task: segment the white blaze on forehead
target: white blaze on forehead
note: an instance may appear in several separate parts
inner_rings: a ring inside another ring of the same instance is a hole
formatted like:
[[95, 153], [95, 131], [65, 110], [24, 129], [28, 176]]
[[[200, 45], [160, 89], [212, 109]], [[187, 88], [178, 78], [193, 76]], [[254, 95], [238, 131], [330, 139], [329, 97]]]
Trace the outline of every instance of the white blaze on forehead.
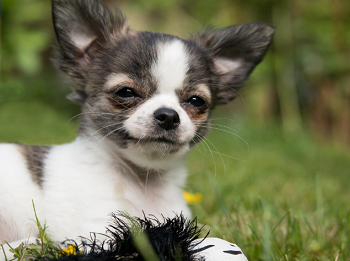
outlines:
[[184, 79], [185, 79], [189, 64], [189, 57], [185, 49], [184, 45], [181, 41], [176, 39], [170, 42], [162, 43], [158, 45], [157, 61], [153, 64], [152, 69], [152, 73], [156, 80], [158, 84], [157, 89], [162, 93], [166, 93], [173, 92], [174, 90], [182, 87]]

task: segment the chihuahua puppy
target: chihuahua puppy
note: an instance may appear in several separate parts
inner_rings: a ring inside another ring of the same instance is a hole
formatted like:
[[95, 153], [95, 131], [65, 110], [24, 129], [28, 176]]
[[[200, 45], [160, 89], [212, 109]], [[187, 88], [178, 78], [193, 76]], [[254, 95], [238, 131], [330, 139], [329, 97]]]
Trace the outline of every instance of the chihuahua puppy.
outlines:
[[182, 194], [187, 174], [184, 159], [189, 150], [209, 132], [209, 112], [217, 105], [226, 103], [234, 98], [256, 65], [262, 61], [271, 41], [275, 29], [263, 23], [249, 23], [232, 26], [219, 30], [213, 29], [195, 35], [186, 40], [171, 35], [131, 30], [119, 10], [110, 11], [100, 0], [52, 0], [53, 23], [57, 38], [56, 65], [77, 84], [69, 99], [82, 105], [78, 137], [72, 143], [56, 146], [33, 146], [18, 144], [0, 144], [0, 240], [10, 242], [38, 236], [33, 212], [32, 199], [35, 205], [37, 215], [42, 224], [47, 223], [47, 232], [53, 240], [76, 239], [80, 236], [89, 237], [90, 232], [104, 232], [109, 220], [109, 214], [114, 211], [124, 211], [133, 216], [153, 215], [157, 217], [169, 217], [182, 213], [189, 218], [191, 215]]

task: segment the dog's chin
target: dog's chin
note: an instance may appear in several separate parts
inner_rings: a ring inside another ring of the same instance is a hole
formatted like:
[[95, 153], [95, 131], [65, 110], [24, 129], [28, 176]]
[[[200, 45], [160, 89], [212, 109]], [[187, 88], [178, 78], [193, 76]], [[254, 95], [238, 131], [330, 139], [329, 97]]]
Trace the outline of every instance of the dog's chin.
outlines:
[[185, 142], [172, 139], [164, 137], [157, 137], [135, 138], [130, 136], [128, 140], [129, 140], [129, 147], [133, 147], [139, 150], [143, 153], [148, 153], [154, 156], [158, 156], [162, 157], [166, 155], [177, 154], [181, 154], [189, 149], [189, 142]]
[[122, 156], [126, 159], [140, 167], [146, 168], [148, 169], [165, 170], [173, 168], [178, 168], [182, 164], [178, 165], [180, 161], [184, 160], [184, 156], [189, 152], [190, 148], [189, 143], [179, 142], [165, 138], [148, 138], [140, 139], [134, 138], [136, 139], [128, 139], [127, 143], [127, 147], [121, 150]]

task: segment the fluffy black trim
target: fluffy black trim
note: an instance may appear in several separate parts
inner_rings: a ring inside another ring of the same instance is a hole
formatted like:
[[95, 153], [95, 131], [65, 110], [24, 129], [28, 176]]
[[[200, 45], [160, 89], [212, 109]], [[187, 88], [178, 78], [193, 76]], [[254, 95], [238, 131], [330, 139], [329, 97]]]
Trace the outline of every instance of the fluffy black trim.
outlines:
[[[163, 223], [154, 217], [132, 218], [128, 217], [124, 214], [112, 214], [112, 223], [109, 227], [105, 235], [109, 238], [103, 242], [97, 241], [94, 233], [90, 239], [83, 239], [82, 244], [78, 245], [73, 241], [66, 241], [64, 245], [74, 245], [77, 250], [76, 255], [61, 256], [58, 261], [93, 261], [110, 261], [114, 260], [129, 261], [144, 261], [145, 259], [138, 249], [134, 242], [133, 237], [144, 233], [149, 239], [150, 245], [158, 256], [158, 260], [163, 261], [192, 261], [196, 260], [192, 242], [198, 238], [203, 228], [198, 227], [196, 219], [192, 220], [186, 219], [183, 215], [179, 215], [173, 218], [164, 218]], [[52, 259], [46, 258], [36, 260], [45, 261], [51, 261]]]

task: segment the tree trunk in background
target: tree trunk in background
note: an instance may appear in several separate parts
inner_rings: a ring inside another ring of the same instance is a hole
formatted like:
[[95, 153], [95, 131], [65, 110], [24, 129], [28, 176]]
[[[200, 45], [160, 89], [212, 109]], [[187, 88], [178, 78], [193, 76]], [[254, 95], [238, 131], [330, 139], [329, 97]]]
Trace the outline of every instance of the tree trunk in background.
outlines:
[[280, 103], [281, 115], [283, 127], [286, 132], [294, 132], [300, 130], [302, 127], [302, 122], [299, 108], [298, 99], [296, 88], [294, 52], [294, 31], [291, 10], [292, 5], [290, 1], [277, 4], [273, 7], [273, 18], [274, 24], [277, 28], [274, 40], [275, 50], [275, 74], [276, 72], [275, 80]]

